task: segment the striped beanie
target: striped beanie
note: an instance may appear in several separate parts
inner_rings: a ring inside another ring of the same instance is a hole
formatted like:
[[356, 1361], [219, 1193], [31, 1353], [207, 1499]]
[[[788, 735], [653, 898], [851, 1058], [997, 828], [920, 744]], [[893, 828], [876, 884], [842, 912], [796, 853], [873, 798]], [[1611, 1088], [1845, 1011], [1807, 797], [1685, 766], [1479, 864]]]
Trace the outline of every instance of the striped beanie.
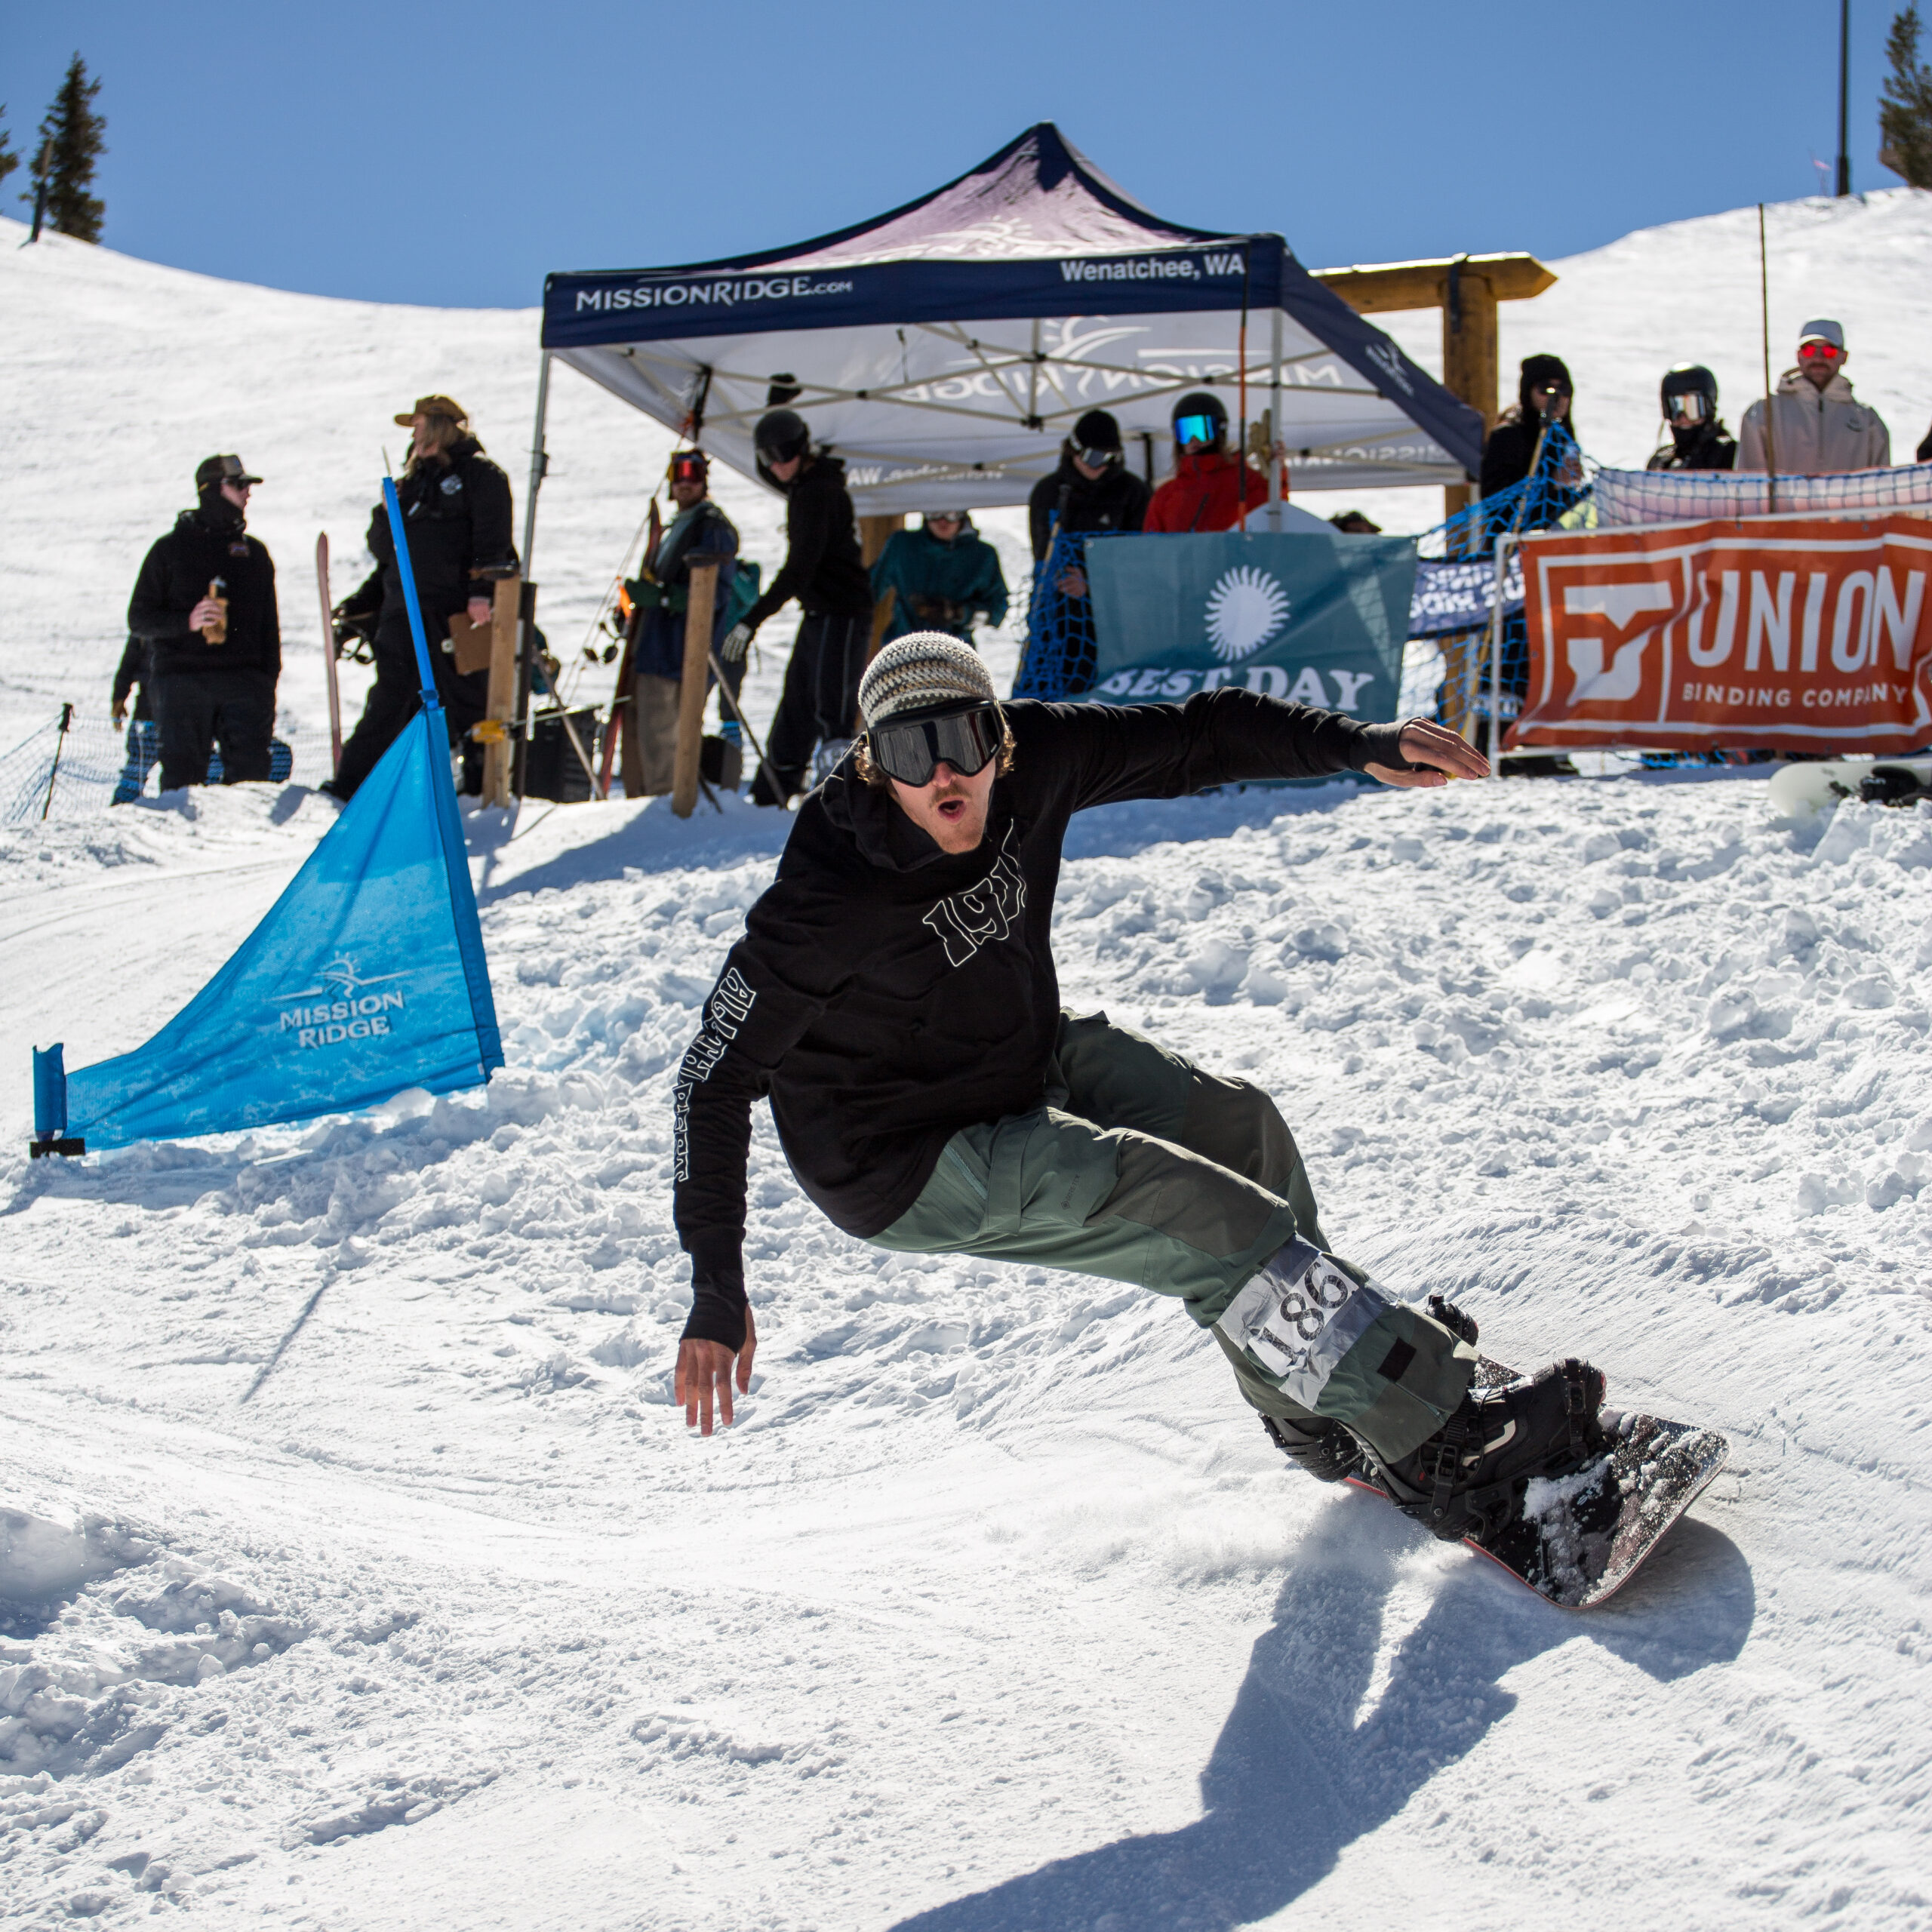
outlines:
[[990, 676], [978, 653], [970, 645], [943, 632], [919, 632], [902, 636], [881, 650], [864, 673], [857, 694], [861, 714], [869, 728], [902, 713], [923, 711], [947, 705], [995, 701], [995, 694]]

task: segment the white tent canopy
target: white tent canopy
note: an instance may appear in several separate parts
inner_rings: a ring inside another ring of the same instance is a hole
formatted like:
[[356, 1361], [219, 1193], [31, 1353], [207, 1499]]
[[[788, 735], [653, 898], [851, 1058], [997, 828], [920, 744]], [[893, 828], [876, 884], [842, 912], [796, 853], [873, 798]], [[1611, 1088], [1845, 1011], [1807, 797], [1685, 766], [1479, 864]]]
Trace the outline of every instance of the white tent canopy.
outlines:
[[1082, 412], [1103, 406], [1119, 420], [1133, 461], [1158, 479], [1171, 466], [1169, 417], [1177, 395], [1201, 387], [1219, 392], [1232, 417], [1269, 416], [1297, 489], [1458, 483], [1479, 466], [1481, 420], [1300, 267], [1279, 235], [1211, 234], [1162, 221], [1124, 194], [1043, 122], [959, 180], [874, 221], [787, 250], [681, 268], [552, 275], [546, 279], [543, 340], [546, 359], [558, 358], [749, 475], [754, 473], [752, 430], [764, 410], [782, 401], [806, 417], [817, 441], [840, 456], [860, 514], [1019, 503], [1058, 463], [1061, 443]]

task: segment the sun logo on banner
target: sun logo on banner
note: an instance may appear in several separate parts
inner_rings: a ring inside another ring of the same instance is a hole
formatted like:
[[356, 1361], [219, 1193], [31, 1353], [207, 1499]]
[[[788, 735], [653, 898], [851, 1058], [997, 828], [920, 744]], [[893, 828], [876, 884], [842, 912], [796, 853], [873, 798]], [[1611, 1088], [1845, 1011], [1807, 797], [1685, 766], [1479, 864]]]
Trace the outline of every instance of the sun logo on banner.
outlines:
[[1216, 654], [1223, 663], [1235, 663], [1250, 657], [1279, 632], [1290, 616], [1290, 601], [1278, 580], [1271, 574], [1250, 565], [1229, 569], [1218, 581], [1206, 602], [1208, 635]]

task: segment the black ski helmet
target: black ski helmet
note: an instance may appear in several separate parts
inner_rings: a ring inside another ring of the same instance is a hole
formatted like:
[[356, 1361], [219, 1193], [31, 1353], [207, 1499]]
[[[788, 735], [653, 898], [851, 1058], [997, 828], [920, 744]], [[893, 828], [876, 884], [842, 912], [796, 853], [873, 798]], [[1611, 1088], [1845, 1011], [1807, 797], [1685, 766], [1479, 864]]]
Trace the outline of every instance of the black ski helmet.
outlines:
[[787, 461], [808, 453], [811, 441], [809, 428], [801, 415], [787, 408], [772, 410], [760, 418], [753, 435], [755, 452], [761, 463], [768, 464]]
[[1177, 443], [1179, 425], [1190, 417], [1206, 417], [1214, 423], [1215, 432], [1209, 446], [1217, 448], [1225, 441], [1229, 420], [1226, 408], [1216, 396], [1208, 392], [1195, 392], [1181, 397], [1174, 406], [1171, 420], [1175, 428]]
[[1663, 378], [1660, 389], [1661, 412], [1666, 422], [1672, 417], [1672, 400], [1678, 395], [1699, 394], [1705, 400], [1704, 421], [1715, 421], [1718, 414], [1718, 387], [1714, 374], [1703, 365], [1687, 364], [1673, 366]]

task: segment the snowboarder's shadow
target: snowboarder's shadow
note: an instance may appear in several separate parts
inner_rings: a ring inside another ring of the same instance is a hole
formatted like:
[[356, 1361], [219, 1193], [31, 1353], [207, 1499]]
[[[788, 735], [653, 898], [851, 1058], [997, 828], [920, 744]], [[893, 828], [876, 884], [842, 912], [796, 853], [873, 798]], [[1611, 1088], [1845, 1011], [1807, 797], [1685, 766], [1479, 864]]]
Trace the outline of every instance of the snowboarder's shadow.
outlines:
[[1472, 1751], [1518, 1701], [1499, 1680], [1527, 1659], [1571, 1641], [1596, 1641], [1660, 1681], [1736, 1657], [1755, 1614], [1750, 1573], [1736, 1546], [1705, 1523], [1684, 1521], [1614, 1604], [1580, 1617], [1540, 1601], [1476, 1558], [1454, 1569], [1418, 1625], [1403, 1638], [1372, 1709], [1361, 1710], [1374, 1674], [1385, 1606], [1403, 1559], [1417, 1551], [1414, 1531], [1378, 1500], [1352, 1494], [1338, 1497], [1300, 1548], [1201, 1780], [1204, 1817], [1177, 1831], [1124, 1838], [899, 1921], [900, 1932], [1223, 1932], [1277, 1913], [1325, 1877], [1346, 1846], [1392, 1818], [1437, 1773]]

